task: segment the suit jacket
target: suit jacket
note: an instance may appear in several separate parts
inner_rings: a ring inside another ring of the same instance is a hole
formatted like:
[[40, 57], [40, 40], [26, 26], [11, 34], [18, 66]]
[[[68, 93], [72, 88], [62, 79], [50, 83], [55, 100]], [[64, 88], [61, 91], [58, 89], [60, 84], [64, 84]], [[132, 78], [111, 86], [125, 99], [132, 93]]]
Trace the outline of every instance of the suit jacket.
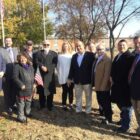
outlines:
[[105, 54], [103, 57], [96, 66], [95, 77], [95, 91], [109, 91], [110, 89], [110, 77], [111, 63], [111, 59]]
[[[8, 52], [7, 53], [6, 47], [2, 47], [1, 49], [0, 47], [0, 52], [6, 64], [6, 68], [5, 75], [4, 75], [7, 80], [10, 79], [12, 79], [13, 71], [14, 64], [11, 59]], [[13, 53], [14, 57], [14, 62], [18, 61], [17, 60], [18, 50], [17, 48], [12, 48]]]
[[[41, 74], [42, 77], [44, 82], [44, 93], [46, 96], [50, 94], [50, 93], [52, 94], [56, 93], [55, 77], [55, 68], [57, 64], [57, 53], [53, 51], [50, 50], [47, 55], [44, 52], [44, 50], [39, 51], [36, 55], [36, 65], [39, 66], [39, 67]], [[47, 72], [43, 72], [41, 69], [41, 66], [46, 66], [48, 70]]]
[[80, 84], [84, 85], [87, 84], [91, 84], [91, 83], [92, 67], [94, 59], [95, 59], [94, 56], [94, 54], [90, 52], [85, 52], [82, 62], [80, 66], [80, 68], [77, 61], [78, 53], [74, 54], [72, 58], [71, 63], [70, 70], [68, 78], [69, 79], [73, 80], [75, 84]]
[[128, 51], [126, 51], [126, 52], [122, 54], [118, 60], [117, 61], [118, 55], [114, 58], [112, 65], [111, 71], [111, 75], [113, 82], [113, 84], [111, 88], [111, 94], [112, 102], [113, 102], [117, 103], [122, 106], [129, 106], [131, 105], [130, 98], [130, 93], [128, 81], [128, 77], [131, 66], [133, 61], [133, 57], [131, 53]]
[[[3, 59], [2, 55], [0, 53], [0, 72], [5, 72], [6, 69], [6, 65], [4, 60]], [[2, 88], [2, 78], [0, 78], [0, 91]]]
[[[139, 85], [140, 77], [140, 59], [137, 64], [131, 77], [130, 88], [130, 90], [131, 98], [135, 100], [140, 100], [140, 83]], [[136, 54], [135, 58], [137, 56]]]

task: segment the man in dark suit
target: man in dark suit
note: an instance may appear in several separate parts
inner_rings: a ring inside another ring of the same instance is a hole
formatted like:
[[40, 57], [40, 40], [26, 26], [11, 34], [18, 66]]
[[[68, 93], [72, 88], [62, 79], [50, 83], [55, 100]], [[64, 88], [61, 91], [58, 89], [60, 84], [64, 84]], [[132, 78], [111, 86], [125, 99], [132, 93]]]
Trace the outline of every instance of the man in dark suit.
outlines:
[[121, 112], [120, 115], [120, 121], [117, 123], [121, 125], [121, 127], [116, 131], [121, 132], [125, 132], [129, 129], [130, 125], [131, 118], [132, 114], [132, 107], [130, 97], [130, 93], [128, 81], [128, 75], [133, 61], [133, 57], [131, 53], [128, 50], [128, 48], [126, 40], [120, 40], [118, 43], [118, 49], [119, 53], [114, 59], [112, 64], [111, 73], [112, 85], [111, 90], [111, 94], [112, 102], [116, 103]]
[[128, 80], [130, 84], [130, 90], [131, 100], [134, 110], [136, 118], [138, 125], [138, 127], [136, 131], [137, 134], [140, 135], [140, 87], [139, 83], [140, 79], [140, 38], [137, 43], [136, 51], [135, 55], [135, 59], [134, 60], [131, 68], [130, 71], [129, 75]]
[[3, 87], [4, 97], [6, 108], [7, 113], [10, 115], [12, 114], [13, 109], [14, 105], [16, 102], [16, 93], [14, 84], [12, 78], [13, 74], [13, 70], [14, 64], [17, 60], [18, 51], [17, 48], [12, 47], [13, 41], [12, 43], [12, 38], [8, 37], [6, 37], [5, 40], [5, 44], [6, 46], [1, 48], [0, 51], [1, 54], [6, 64], [6, 69], [3, 79]]
[[91, 111], [92, 103], [92, 89], [91, 82], [92, 66], [94, 59], [94, 54], [90, 52], [85, 52], [85, 47], [82, 41], [77, 41], [75, 45], [76, 49], [77, 49], [77, 53], [73, 55], [71, 62], [70, 70], [68, 78], [68, 85], [71, 84], [72, 80], [74, 81], [75, 87], [76, 105], [76, 112], [78, 113], [82, 112], [82, 95], [83, 91], [85, 92], [86, 100], [86, 107], [85, 111], [88, 115]]
[[47, 40], [46, 39], [43, 43], [43, 50], [40, 50], [37, 54], [35, 60], [36, 58], [36, 63], [39, 68], [41, 75], [43, 80], [44, 86], [38, 86], [39, 99], [40, 103], [40, 108], [44, 108], [45, 107], [46, 97], [47, 99], [47, 106], [48, 110], [50, 110], [51, 112], [53, 105], [53, 96], [56, 92], [55, 77], [55, 73], [54, 73], [56, 65], [57, 65], [57, 53], [51, 50], [50, 49], [50, 42]]

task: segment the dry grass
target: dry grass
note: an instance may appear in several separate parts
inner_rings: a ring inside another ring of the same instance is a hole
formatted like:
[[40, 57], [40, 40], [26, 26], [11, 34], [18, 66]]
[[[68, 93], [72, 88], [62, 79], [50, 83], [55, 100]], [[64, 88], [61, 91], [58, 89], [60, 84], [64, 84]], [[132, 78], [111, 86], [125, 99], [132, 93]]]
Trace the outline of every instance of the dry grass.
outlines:
[[[12, 117], [10, 117], [4, 112], [3, 107], [3, 97], [1, 93], [0, 100], [0, 110], [1, 114], [0, 121], [0, 140], [118, 140], [131, 139], [136, 140], [140, 139], [136, 136], [131, 136], [130, 133], [122, 134], [118, 134], [113, 131], [113, 130], [117, 129], [118, 126], [114, 124], [108, 126], [101, 124], [101, 119], [103, 119], [98, 116], [97, 107], [98, 109], [97, 103], [95, 98], [95, 94], [94, 93], [93, 100], [93, 110], [91, 115], [86, 115], [85, 113], [77, 114], [73, 111], [68, 111], [66, 112], [62, 110], [61, 105], [61, 92], [59, 88], [57, 89], [58, 93], [55, 96], [55, 106], [53, 111], [51, 112], [47, 111], [47, 109], [40, 111], [36, 108], [39, 106], [38, 101], [38, 96], [36, 96], [35, 106], [32, 110], [33, 117], [32, 119], [28, 119], [28, 124], [22, 124], [16, 121], [16, 117], [15, 113]], [[119, 111], [115, 105], [113, 105], [114, 114], [113, 116], [113, 120], [118, 122], [119, 118]], [[131, 132], [136, 132], [133, 130], [137, 127], [136, 125], [135, 118], [133, 117], [132, 125], [131, 129], [132, 128]]]

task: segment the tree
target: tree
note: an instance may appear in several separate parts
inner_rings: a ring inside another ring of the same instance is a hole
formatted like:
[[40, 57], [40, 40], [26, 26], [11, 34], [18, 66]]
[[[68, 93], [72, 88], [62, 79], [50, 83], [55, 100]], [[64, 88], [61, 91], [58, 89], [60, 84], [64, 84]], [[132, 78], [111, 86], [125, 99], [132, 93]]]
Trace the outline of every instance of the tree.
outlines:
[[[41, 43], [39, 42], [43, 40], [43, 25], [42, 14], [41, 5], [39, 1], [40, 0], [23, 0], [25, 1], [17, 0], [13, 0], [11, 3], [9, 0], [5, 0], [5, 14], [4, 18], [5, 34], [7, 36], [9, 36], [15, 39], [16, 46], [17, 45], [23, 45], [26, 40], [30, 39], [34, 41], [36, 43]], [[48, 20], [46, 20], [46, 29], [47, 35], [48, 35], [52, 34], [53, 30], [53, 24]], [[48, 6], [45, 6], [45, 11], [47, 15], [48, 12]]]
[[[109, 42], [110, 46], [111, 58], [113, 58], [113, 55], [115, 44], [114, 30], [119, 26], [121, 26], [120, 32], [128, 21], [137, 15], [140, 11], [140, 3], [139, 1], [129, 0], [100, 0], [98, 1], [104, 17], [109, 31]], [[120, 35], [119, 33], [118, 37]]]
[[134, 36], [140, 36], [140, 30], [138, 30], [135, 34]]
[[102, 16], [101, 11], [98, 6], [96, 0], [51, 0], [49, 3], [50, 8], [56, 13], [56, 36], [60, 38], [71, 39], [79, 39], [85, 42], [86, 43], [90, 41], [91, 39], [103, 36], [106, 34], [105, 24], [103, 20], [102, 21]]

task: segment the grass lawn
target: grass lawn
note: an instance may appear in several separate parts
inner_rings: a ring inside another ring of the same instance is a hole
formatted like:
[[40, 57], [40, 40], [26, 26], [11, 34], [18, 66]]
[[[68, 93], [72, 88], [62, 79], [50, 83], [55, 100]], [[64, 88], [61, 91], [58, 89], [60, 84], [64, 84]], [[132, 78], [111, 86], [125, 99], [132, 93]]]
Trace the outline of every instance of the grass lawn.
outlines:
[[[61, 107], [61, 89], [57, 87], [57, 94], [55, 95], [54, 102], [54, 110], [50, 112], [46, 109], [44, 109], [40, 111], [38, 109], [39, 105], [38, 100], [38, 95], [35, 96], [35, 106], [32, 110], [33, 118], [29, 119], [27, 124], [22, 124], [16, 121], [16, 114], [15, 114], [11, 117], [8, 116], [4, 110], [3, 96], [1, 92], [0, 97], [0, 140], [127, 140], [125, 139], [132, 140], [139, 140], [140, 138], [136, 136], [132, 136], [132, 132], [134, 133], [137, 126], [134, 115], [133, 115], [131, 128], [129, 133], [121, 134], [117, 134], [117, 133], [113, 131], [115, 130], [120, 126], [118, 126], [114, 123], [115, 124], [105, 125], [101, 124], [102, 117], [99, 116], [98, 113], [97, 109], [98, 107], [96, 99], [95, 93], [93, 93], [93, 104], [92, 113], [89, 115], [84, 114], [86, 113], [77, 114], [73, 111], [63, 111]], [[115, 122], [119, 120], [119, 112], [118, 108], [114, 105], [113, 106], [113, 121]], [[84, 101], [82, 106], [86, 103]], [[84, 112], [84, 106], [83, 109]]]

